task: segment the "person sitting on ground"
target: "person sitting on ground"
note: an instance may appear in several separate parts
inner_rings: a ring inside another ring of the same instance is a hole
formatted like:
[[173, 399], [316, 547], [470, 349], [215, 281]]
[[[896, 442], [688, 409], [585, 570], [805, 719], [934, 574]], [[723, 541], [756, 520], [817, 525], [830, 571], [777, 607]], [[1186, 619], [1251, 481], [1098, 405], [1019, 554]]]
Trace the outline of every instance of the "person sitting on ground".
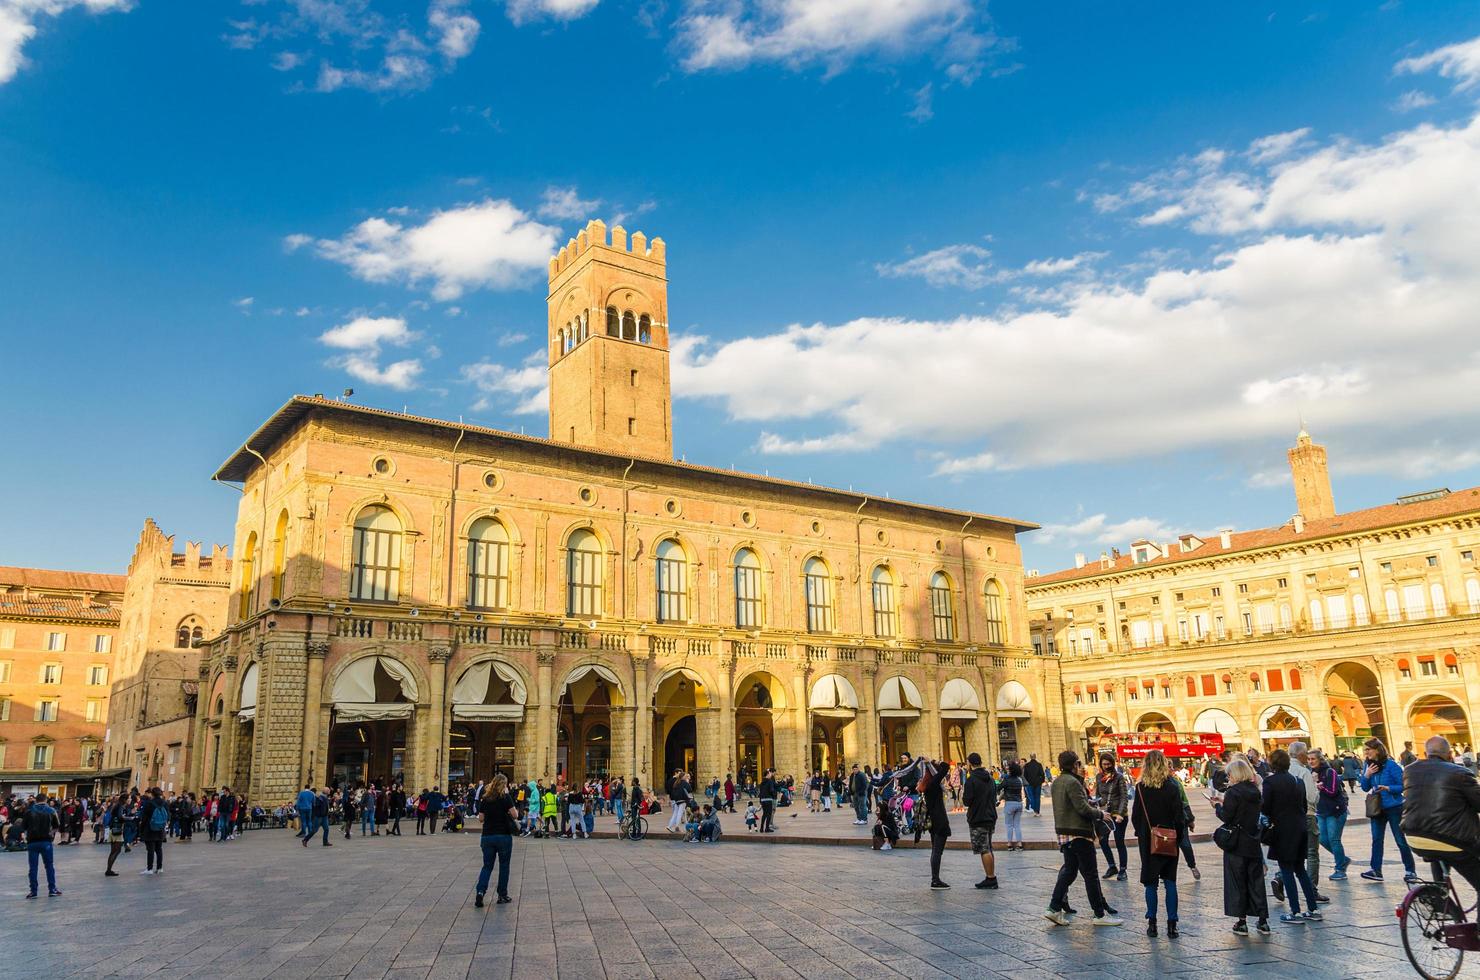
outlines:
[[900, 834], [899, 828], [889, 801], [880, 798], [877, 805], [876, 813], [878, 820], [873, 830], [874, 848], [881, 851], [888, 851], [893, 849], [893, 845], [898, 842]]
[[718, 812], [714, 806], [706, 805], [703, 810], [703, 816], [698, 826], [696, 837], [697, 841], [705, 843], [716, 843], [721, 831]]

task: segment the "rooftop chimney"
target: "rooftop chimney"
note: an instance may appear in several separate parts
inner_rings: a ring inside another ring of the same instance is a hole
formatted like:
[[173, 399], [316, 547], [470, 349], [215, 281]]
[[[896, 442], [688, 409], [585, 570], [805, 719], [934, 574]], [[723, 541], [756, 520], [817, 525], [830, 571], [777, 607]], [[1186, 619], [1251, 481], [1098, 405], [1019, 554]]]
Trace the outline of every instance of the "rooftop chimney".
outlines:
[[1219, 530], [1220, 540], [1220, 545], [1224, 550], [1231, 548], [1231, 542], [1232, 528], [1223, 528]]
[[1297, 534], [1302, 534], [1305, 529], [1305, 520], [1303, 516], [1299, 514], [1295, 514], [1292, 520], [1294, 532]]
[[1076, 553], [1074, 557], [1075, 562], [1074, 567], [1077, 569], [1082, 569], [1086, 563], [1086, 557], [1084, 553]]

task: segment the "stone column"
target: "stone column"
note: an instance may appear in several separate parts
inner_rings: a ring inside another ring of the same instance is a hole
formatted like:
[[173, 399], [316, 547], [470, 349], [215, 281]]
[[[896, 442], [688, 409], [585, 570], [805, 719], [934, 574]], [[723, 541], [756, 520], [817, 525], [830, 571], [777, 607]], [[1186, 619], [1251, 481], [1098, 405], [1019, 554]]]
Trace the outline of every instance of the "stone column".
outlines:
[[428, 667], [430, 694], [429, 731], [430, 736], [427, 750], [434, 775], [434, 781], [446, 787], [447, 782], [447, 763], [450, 739], [450, 731], [446, 701], [446, 687], [447, 667], [452, 651], [450, 646], [443, 644], [434, 644], [428, 650]]
[[633, 727], [637, 713], [635, 707], [629, 705], [610, 708], [611, 730], [611, 744], [610, 773], [614, 776], [620, 775], [629, 780], [636, 771], [634, 751], [634, 732]]
[[718, 776], [723, 780], [726, 773], [734, 773], [736, 766], [736, 724], [734, 684], [735, 662], [733, 653], [728, 644], [721, 644], [718, 662], [718, 676], [721, 689], [715, 703], [719, 709], [717, 743], [719, 748], [714, 761]]
[[926, 702], [923, 706], [923, 719], [927, 726], [925, 745], [931, 757], [938, 760], [945, 757], [941, 718], [939, 709], [940, 671], [937, 658], [932, 655], [932, 664], [926, 674], [926, 689], [923, 693]]
[[1310, 734], [1308, 741], [1310, 747], [1320, 748], [1329, 752], [1335, 749], [1334, 727], [1331, 721], [1331, 710], [1329, 700], [1324, 691], [1317, 687], [1317, 675], [1315, 663], [1309, 662], [1301, 662], [1295, 665], [1300, 673], [1302, 688], [1306, 694], [1306, 711]]
[[867, 764], [877, 766], [880, 759], [880, 720], [877, 707], [876, 679], [878, 671], [877, 662], [865, 662], [861, 666], [864, 689], [861, 693], [860, 711], [856, 722], [860, 727], [858, 742], [862, 758], [850, 760], [861, 765]]
[[[634, 657], [633, 663], [634, 674], [633, 707], [635, 712], [632, 774], [645, 786], [652, 790], [652, 780], [656, 773], [651, 770], [652, 758], [651, 744], [653, 725], [652, 696], [649, 691], [650, 660], [647, 653]], [[661, 775], [656, 789], [662, 790]]]
[[[795, 729], [798, 733], [794, 758], [790, 762], [790, 773], [796, 775], [799, 779], [811, 769], [812, 716], [808, 700], [810, 693], [813, 668], [810, 660], [804, 659], [801, 663], [794, 685], [795, 689], [796, 718]], [[778, 774], [783, 776], [787, 774], [778, 760]], [[803, 647], [802, 654], [805, 659], [806, 653]]]
[[[706, 708], [696, 708], [695, 713], [696, 737], [696, 763], [692, 775], [696, 789], [707, 784], [714, 775], [716, 767], [725, 758], [720, 743], [720, 733], [723, 710], [712, 705]], [[723, 770], [718, 774], [723, 778]]]
[[[239, 710], [238, 671], [239, 658], [234, 654], [228, 654], [223, 659], [225, 682], [226, 705], [221, 718], [221, 746], [215, 779], [218, 786], [223, 782], [231, 787], [235, 793], [243, 789], [237, 783], [235, 770], [237, 725], [235, 713]], [[262, 693], [259, 688], [259, 705], [262, 700]]]
[[322, 690], [324, 661], [330, 649], [330, 643], [326, 640], [313, 640], [306, 645], [307, 665], [307, 676], [305, 686], [306, 708], [304, 714], [304, 727], [300, 765], [301, 782], [319, 784], [319, 772], [327, 772], [323, 759], [319, 757], [319, 743], [322, 720]]
[[556, 655], [554, 647], [542, 646], [536, 651], [537, 669], [536, 684], [537, 690], [536, 751], [537, 771], [543, 776], [554, 777], [556, 739], [555, 702], [552, 690], [552, 674]]
[[208, 726], [210, 686], [209, 687], [210, 667], [208, 662], [202, 661], [198, 667], [198, 684], [194, 715], [192, 723], [194, 735], [188, 762], [186, 789], [200, 793], [206, 774], [206, 760], [209, 754]]
[[[1112, 724], [1115, 732], [1125, 732], [1129, 725], [1126, 685], [1119, 681], [1105, 682], [1103, 690], [1115, 699], [1114, 711], [1110, 712]], [[1082, 732], [1077, 734], [1082, 736]]]
[[1381, 692], [1383, 718], [1386, 738], [1384, 740], [1391, 756], [1395, 758], [1401, 753], [1403, 742], [1413, 740], [1408, 718], [1402, 714], [1402, 700], [1397, 684], [1398, 680], [1397, 657], [1385, 654], [1374, 657], [1375, 668]]
[[1248, 668], [1236, 665], [1232, 670], [1233, 683], [1236, 701], [1233, 713], [1239, 726], [1243, 749], [1258, 748], [1262, 751], [1262, 742], [1259, 738], [1258, 717], [1251, 703], [1251, 687]]
[[995, 674], [985, 666], [991, 663], [991, 658], [986, 655], [979, 655], [977, 660], [983, 696], [983, 708], [981, 717], [986, 727], [984, 738], [987, 746], [988, 760], [999, 760], [1003, 757], [995, 712], [996, 692]]

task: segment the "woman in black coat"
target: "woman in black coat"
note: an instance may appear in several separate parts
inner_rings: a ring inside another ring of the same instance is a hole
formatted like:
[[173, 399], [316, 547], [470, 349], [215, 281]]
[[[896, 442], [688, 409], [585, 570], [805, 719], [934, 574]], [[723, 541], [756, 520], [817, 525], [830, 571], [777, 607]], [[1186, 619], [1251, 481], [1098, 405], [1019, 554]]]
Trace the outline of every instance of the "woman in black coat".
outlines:
[[1136, 834], [1141, 865], [1140, 880], [1145, 889], [1147, 936], [1157, 936], [1158, 882], [1164, 887], [1166, 894], [1167, 934], [1168, 938], [1178, 938], [1178, 910], [1176, 876], [1180, 853], [1175, 849], [1170, 856], [1152, 854], [1152, 828], [1168, 828], [1179, 838], [1185, 821], [1181, 795], [1170, 774], [1163, 752], [1153, 749], [1145, 758], [1140, 780], [1132, 798], [1131, 824]]
[[1257, 916], [1257, 930], [1268, 935], [1268, 904], [1263, 873], [1263, 861], [1259, 843], [1262, 799], [1252, 765], [1241, 755], [1231, 760], [1226, 770], [1228, 781], [1222, 800], [1216, 807], [1216, 812], [1223, 826], [1233, 830], [1232, 843], [1223, 853], [1224, 873], [1224, 914], [1236, 918], [1233, 933], [1248, 936], [1247, 916]]
[[[929, 822], [929, 832], [931, 839], [931, 888], [949, 888], [940, 878], [940, 866], [946, 842], [951, 833], [945, 802], [942, 783], [950, 769], [945, 762], [934, 763], [922, 758], [920, 769], [923, 781], [928, 781], [922, 793], [925, 816]], [[919, 840], [921, 823], [917, 823], [916, 840]]]
[[[1307, 803], [1304, 784], [1289, 773], [1290, 757], [1284, 749], [1276, 749], [1267, 757], [1273, 772], [1264, 780], [1262, 810], [1272, 826], [1272, 839], [1268, 847], [1269, 859], [1278, 864], [1288, 900], [1290, 911], [1281, 915], [1281, 922], [1294, 923], [1319, 920], [1323, 917], [1317, 908], [1316, 893], [1305, 867], [1308, 844], [1306, 813]], [[1309, 909], [1302, 914], [1296, 885], [1297, 881], [1305, 895]]]

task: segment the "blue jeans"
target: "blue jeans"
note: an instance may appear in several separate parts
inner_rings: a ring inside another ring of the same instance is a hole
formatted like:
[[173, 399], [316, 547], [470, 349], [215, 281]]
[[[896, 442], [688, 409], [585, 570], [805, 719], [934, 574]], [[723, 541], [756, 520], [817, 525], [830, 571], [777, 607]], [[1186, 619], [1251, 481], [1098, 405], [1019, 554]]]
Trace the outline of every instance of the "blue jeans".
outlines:
[[49, 891], [53, 892], [57, 891], [54, 864], [54, 850], [52, 841], [47, 840], [27, 844], [29, 868], [29, 880], [30, 894], [38, 894], [38, 862], [44, 862]]
[[481, 836], [481, 846], [483, 857], [483, 863], [478, 877], [476, 890], [479, 895], [486, 894], [494, 864], [498, 864], [497, 894], [500, 898], [508, 895], [509, 865], [512, 853], [512, 836], [505, 834], [494, 834]]
[[[1178, 922], [1178, 894], [1176, 880], [1164, 880], [1162, 884], [1166, 892], [1166, 917], [1168, 922]], [[1157, 917], [1158, 905], [1158, 888], [1156, 883], [1145, 887], [1146, 919], [1153, 920]]]
[[1301, 891], [1304, 892], [1309, 910], [1314, 911], [1318, 910], [1315, 888], [1303, 864], [1288, 865], [1280, 864], [1279, 873], [1284, 885], [1287, 900], [1291, 913], [1300, 915], [1301, 909], [1299, 897]]
[[218, 827], [216, 841], [220, 842], [224, 841], [230, 833], [232, 828], [232, 819], [228, 816], [218, 816], [217, 821]]
[[369, 832], [373, 833], [376, 829], [375, 812], [373, 807], [366, 806], [361, 814], [361, 827], [362, 837], [367, 831], [367, 825]]
[[1026, 807], [1036, 814], [1041, 812], [1041, 786], [1034, 786], [1030, 784], [1025, 786], [1026, 796]]
[[297, 808], [299, 827], [298, 837], [310, 837], [313, 831], [313, 821], [311, 808]]
[[621, 822], [624, 816], [624, 802], [621, 797], [615, 797], [612, 802], [613, 811], [619, 823]]
[[1342, 838], [1348, 814], [1344, 812], [1336, 815], [1317, 815], [1320, 844], [1334, 857], [1337, 871], [1343, 871], [1349, 862], [1344, 849]]
[[1384, 829], [1390, 827], [1399, 851], [1405, 871], [1410, 874], [1416, 873], [1414, 859], [1400, 825], [1403, 803], [1384, 809], [1382, 817], [1370, 821], [1372, 834], [1371, 863], [1372, 870], [1380, 873], [1382, 868], [1385, 835]]

